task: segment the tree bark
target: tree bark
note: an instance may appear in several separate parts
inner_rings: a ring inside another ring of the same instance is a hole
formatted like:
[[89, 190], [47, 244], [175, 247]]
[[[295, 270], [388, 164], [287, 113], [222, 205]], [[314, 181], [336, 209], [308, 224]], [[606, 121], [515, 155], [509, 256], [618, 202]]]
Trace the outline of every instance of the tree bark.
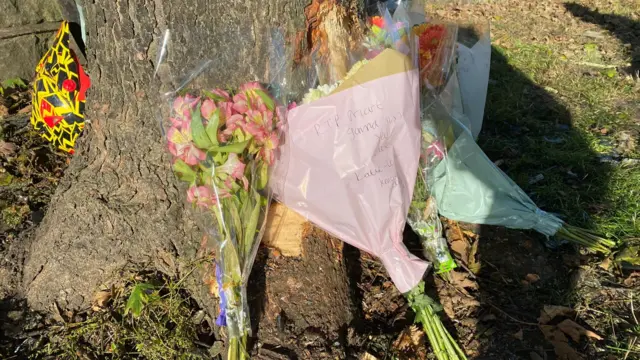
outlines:
[[[85, 0], [83, 4], [87, 25], [87, 61], [92, 83], [87, 99], [87, 118], [90, 122], [78, 143], [75, 155], [30, 246], [23, 272], [23, 287], [30, 306], [36, 310], [47, 310], [55, 302], [60, 308], [81, 309], [88, 307], [94, 292], [117, 277], [120, 271], [131, 264], [160, 270], [170, 275], [181, 277], [191, 274], [185, 282], [192, 296], [211, 314], [215, 313], [215, 302], [202, 281], [201, 269], [193, 270], [192, 260], [196, 257], [200, 243], [201, 231], [190, 218], [184, 206], [184, 197], [170, 168], [170, 159], [165, 150], [159, 125], [160, 88], [175, 88], [179, 77], [164, 76], [164, 81], [152, 80], [157, 52], [165, 29], [172, 30], [171, 59], [163, 75], [179, 74], [182, 69], [193, 69], [205, 58], [229, 60], [213, 67], [217, 71], [207, 80], [219, 86], [233, 85], [248, 80], [266, 80], [259, 62], [264, 56], [264, 47], [259, 38], [269, 25], [289, 23], [300, 28], [304, 23], [303, 12], [306, 0], [219, 1], [199, 0]], [[332, 277], [344, 283], [331, 290], [345, 292], [322, 300], [328, 302], [326, 308], [338, 313], [342, 323], [349, 321], [345, 266], [332, 263], [326, 266], [335, 270]], [[233, 54], [227, 36], [230, 31], [247, 35], [239, 42], [233, 42]], [[308, 283], [326, 275], [316, 272], [306, 274]], [[319, 246], [331, 253], [330, 243], [314, 242], [314, 252]], [[329, 256], [322, 256], [318, 262], [333, 262]], [[291, 313], [290, 318], [304, 315]]]

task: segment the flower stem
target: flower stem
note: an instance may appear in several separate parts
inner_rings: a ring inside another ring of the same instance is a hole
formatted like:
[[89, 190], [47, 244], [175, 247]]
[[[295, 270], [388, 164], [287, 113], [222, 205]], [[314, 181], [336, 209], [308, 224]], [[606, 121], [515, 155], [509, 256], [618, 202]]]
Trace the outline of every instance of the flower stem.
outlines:
[[444, 326], [436, 310], [439, 305], [424, 293], [424, 283], [422, 282], [407, 294], [410, 305], [416, 314], [415, 322], [421, 323], [429, 341], [438, 360], [467, 360], [464, 353]]

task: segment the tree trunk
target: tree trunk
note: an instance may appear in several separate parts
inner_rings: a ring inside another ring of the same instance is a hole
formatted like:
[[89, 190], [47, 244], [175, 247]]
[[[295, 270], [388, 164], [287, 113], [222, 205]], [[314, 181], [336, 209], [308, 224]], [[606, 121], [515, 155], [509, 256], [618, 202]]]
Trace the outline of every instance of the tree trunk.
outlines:
[[[191, 273], [185, 282], [193, 297], [211, 314], [215, 313], [215, 301], [204, 285], [199, 268], [191, 274], [200, 243], [201, 231], [190, 219], [184, 205], [184, 193], [180, 190], [169, 165], [170, 159], [164, 148], [158, 123], [160, 97], [157, 88], [175, 88], [175, 83], [156, 83], [152, 78], [160, 39], [167, 28], [172, 30], [171, 54], [173, 61], [167, 74], [195, 68], [204, 58], [226, 58], [234, 60], [223, 66], [213, 65], [218, 72], [211, 77], [211, 84], [226, 86], [249, 80], [263, 80], [264, 71], [256, 65], [263, 56], [263, 46], [257, 38], [269, 25], [289, 23], [302, 28], [305, 0], [221, 1], [197, 0], [85, 0], [83, 4], [87, 27], [87, 61], [92, 83], [87, 99], [87, 118], [90, 122], [78, 143], [75, 155], [30, 246], [23, 272], [23, 285], [29, 305], [36, 310], [47, 310], [55, 302], [61, 308], [80, 309], [88, 307], [94, 292], [117, 277], [120, 271], [131, 264], [160, 270], [170, 275], [181, 277]], [[348, 292], [344, 265], [336, 266], [330, 255], [313, 258], [314, 267], [332, 269], [332, 291], [341, 293], [323, 298], [324, 308], [334, 313], [336, 321], [328, 327], [309, 322], [305, 326], [334, 331], [349, 320]], [[222, 53], [218, 50], [227, 42], [228, 29], [247, 34], [244, 42], [232, 44], [237, 53]], [[302, 283], [324, 283], [326, 274], [313, 270]], [[313, 241], [313, 251], [330, 254], [333, 250], [327, 241]], [[302, 266], [291, 261], [281, 266]], [[299, 318], [305, 314], [290, 314], [289, 318]], [[296, 311], [306, 311], [303, 303]]]

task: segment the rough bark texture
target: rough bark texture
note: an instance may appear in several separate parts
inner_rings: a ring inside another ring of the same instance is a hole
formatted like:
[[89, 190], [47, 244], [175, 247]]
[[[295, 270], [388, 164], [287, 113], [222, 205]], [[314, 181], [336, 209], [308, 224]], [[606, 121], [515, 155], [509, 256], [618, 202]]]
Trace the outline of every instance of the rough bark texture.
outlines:
[[[179, 277], [190, 272], [200, 243], [200, 231], [190, 219], [184, 205], [184, 197], [171, 171], [158, 124], [160, 97], [157, 89], [175, 88], [183, 69], [193, 69], [206, 57], [221, 61], [208, 79], [211, 84], [230, 85], [249, 80], [263, 80], [264, 70], [257, 62], [263, 55], [264, 44], [255, 40], [270, 25], [294, 21], [300, 26], [306, 1], [266, 0], [262, 1], [156, 0], [89, 0], [83, 2], [87, 21], [87, 57], [92, 84], [87, 101], [87, 118], [91, 121], [77, 147], [77, 151], [29, 248], [23, 274], [23, 285], [29, 305], [36, 310], [47, 310], [55, 301], [62, 308], [78, 309], [87, 307], [98, 286], [109, 283], [127, 264], [146, 265]], [[167, 27], [172, 31], [169, 64], [159, 69], [163, 79], [172, 79], [176, 82], [151, 80], [159, 41]], [[208, 293], [197, 270], [185, 282], [193, 297], [210, 312], [214, 313], [215, 301]], [[321, 300], [327, 302], [325, 308], [341, 314], [328, 331], [347, 321], [348, 302], [344, 293]], [[331, 290], [346, 292], [344, 265], [336, 266], [327, 255], [314, 260], [319, 268], [324, 261], [333, 272], [332, 278], [344, 284]], [[246, 34], [242, 38], [229, 45], [228, 33]], [[310, 284], [326, 277], [322, 272], [312, 272]], [[321, 242], [314, 245], [314, 252], [323, 247], [326, 253], [331, 245]]]

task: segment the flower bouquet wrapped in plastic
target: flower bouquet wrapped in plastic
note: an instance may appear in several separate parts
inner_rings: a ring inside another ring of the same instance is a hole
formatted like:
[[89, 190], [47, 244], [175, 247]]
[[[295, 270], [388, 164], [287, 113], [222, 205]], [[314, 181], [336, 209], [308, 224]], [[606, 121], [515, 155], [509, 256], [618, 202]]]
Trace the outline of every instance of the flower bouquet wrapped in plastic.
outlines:
[[214, 87], [201, 87], [198, 83], [206, 83], [212, 71], [216, 71], [214, 62], [206, 61], [188, 76], [187, 80], [175, 90], [164, 95], [170, 100], [170, 109], [162, 115], [162, 123], [173, 170], [183, 185], [185, 198], [203, 225], [206, 241], [214, 245], [216, 260], [215, 276], [220, 300], [220, 312], [215, 324], [226, 327], [228, 336], [228, 359], [249, 359], [246, 347], [251, 328], [246, 293], [246, 286], [253, 262], [261, 239], [271, 195], [267, 186], [269, 170], [275, 165], [275, 153], [280, 143], [279, 126], [284, 117], [277, 107], [276, 101], [263, 85], [254, 81], [249, 81], [231, 90]]
[[[322, 46], [309, 63], [293, 62], [292, 74], [298, 74], [303, 81], [290, 81], [294, 84], [305, 82], [306, 88], [288, 90], [294, 99], [301, 99], [300, 103], [288, 113], [286, 129], [279, 159], [289, 165], [285, 168], [276, 169], [272, 177], [276, 198], [287, 206], [345, 242], [379, 257], [399, 290], [405, 294], [428, 335], [438, 359], [465, 358], [463, 353], [440, 321], [437, 304], [425, 294], [422, 279], [429, 264], [409, 253], [402, 242], [402, 235], [415, 184], [420, 152], [420, 102], [416, 47], [407, 22], [393, 21], [385, 9], [381, 7], [380, 17], [373, 18], [362, 37], [350, 39], [350, 45], [332, 51], [349, 51], [349, 55], [321, 54]], [[346, 63], [335, 64], [335, 59], [343, 59]], [[337, 76], [327, 78], [322, 74], [332, 74]]]
[[[349, 44], [329, 51], [344, 53], [338, 55], [315, 53], [307, 61], [291, 62], [293, 79], [290, 84], [306, 83], [305, 87], [288, 89], [290, 97], [298, 100], [297, 106], [288, 111], [286, 130], [279, 160], [289, 165], [277, 168], [272, 175], [275, 197], [286, 206], [342, 240], [380, 258], [400, 291], [407, 292], [419, 283], [428, 268], [428, 263], [409, 253], [401, 241], [417, 170], [420, 138], [419, 122], [418, 73], [407, 42], [399, 48], [374, 45], [370, 40], [373, 33], [365, 33], [362, 37], [348, 39]], [[336, 65], [335, 58], [345, 61]]]
[[[549, 237], [553, 236], [579, 244], [591, 250], [605, 253], [615, 246], [614, 242], [590, 231], [569, 225], [556, 216], [539, 209], [526, 193], [489, 159], [475, 141], [481, 127], [487, 91], [490, 47], [488, 26], [475, 25], [465, 29], [465, 36], [457, 35], [453, 55], [441, 61], [441, 68], [446, 69], [449, 76], [435, 77], [438, 81], [422, 87], [422, 117], [423, 139], [426, 131], [429, 139], [423, 143], [423, 149], [436, 144], [443, 156], [426, 174], [430, 193], [437, 201], [437, 208], [441, 215], [453, 220], [479, 224], [497, 225], [519, 229], [533, 229]], [[428, 70], [423, 79], [430, 81], [434, 72]], [[450, 28], [457, 25], [445, 25]]]

